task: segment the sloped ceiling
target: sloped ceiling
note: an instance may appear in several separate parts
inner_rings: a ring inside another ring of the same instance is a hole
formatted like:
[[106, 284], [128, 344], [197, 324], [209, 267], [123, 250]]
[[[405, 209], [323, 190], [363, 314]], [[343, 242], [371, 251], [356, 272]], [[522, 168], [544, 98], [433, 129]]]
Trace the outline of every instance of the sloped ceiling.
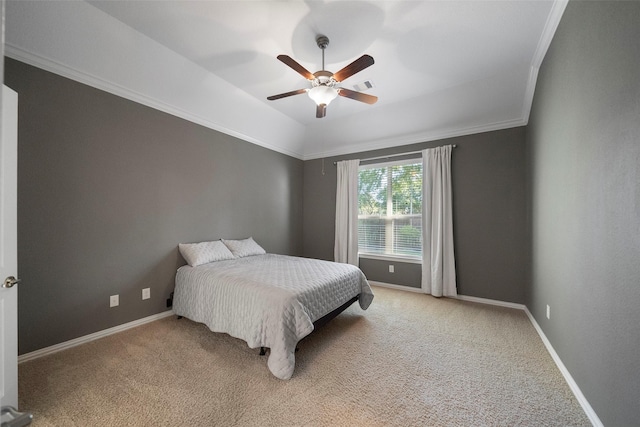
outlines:
[[[305, 160], [523, 125], [527, 123], [538, 70], [564, 10], [567, 1], [376, 1], [10, 1], [6, 5], [6, 55], [283, 153]], [[328, 36], [331, 42], [325, 52], [325, 69], [335, 72], [365, 53], [374, 57], [376, 64], [342, 82], [341, 86], [353, 90], [366, 80], [374, 85], [365, 92], [380, 98], [374, 106], [339, 97], [328, 106], [326, 118], [315, 118], [315, 104], [304, 94], [269, 102], [267, 96], [309, 87], [306, 80], [275, 58], [280, 54], [289, 55], [313, 73], [321, 68], [321, 51], [314, 40], [319, 33]]]

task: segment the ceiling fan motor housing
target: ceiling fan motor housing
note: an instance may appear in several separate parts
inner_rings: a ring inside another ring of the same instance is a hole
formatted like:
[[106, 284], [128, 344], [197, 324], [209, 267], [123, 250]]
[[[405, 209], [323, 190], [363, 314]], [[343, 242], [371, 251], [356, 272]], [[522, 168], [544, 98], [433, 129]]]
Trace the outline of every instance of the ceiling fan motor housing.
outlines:
[[322, 70], [314, 73], [315, 79], [311, 82], [313, 87], [320, 86], [320, 85], [325, 86], [333, 87], [337, 82], [332, 78], [334, 74], [328, 71]]
[[326, 49], [326, 48], [329, 44], [329, 39], [327, 36], [323, 35], [318, 35], [316, 38], [316, 42], [318, 47], [321, 49]]

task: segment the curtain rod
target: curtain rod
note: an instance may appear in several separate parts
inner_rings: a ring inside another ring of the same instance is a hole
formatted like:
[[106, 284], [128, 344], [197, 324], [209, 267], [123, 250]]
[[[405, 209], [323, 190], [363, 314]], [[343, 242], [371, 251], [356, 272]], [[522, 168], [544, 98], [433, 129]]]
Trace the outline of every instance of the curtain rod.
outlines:
[[[408, 155], [422, 153], [422, 149], [418, 151], [414, 151], [402, 153], [399, 153], [386, 156], [376, 157], [370, 158], [360, 159], [361, 162], [367, 161], [380, 160], [387, 159], [391, 159], [395, 157], [400, 157]], [[454, 144], [453, 143], [452, 147], [455, 148], [458, 146]], [[332, 164], [337, 165], [337, 161], [334, 161]]]

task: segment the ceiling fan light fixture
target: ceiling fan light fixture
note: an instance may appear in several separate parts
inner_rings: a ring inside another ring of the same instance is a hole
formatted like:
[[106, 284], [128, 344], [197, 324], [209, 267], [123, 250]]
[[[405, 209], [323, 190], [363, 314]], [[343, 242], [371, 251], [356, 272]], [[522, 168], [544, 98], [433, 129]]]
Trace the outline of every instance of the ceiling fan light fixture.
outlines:
[[322, 85], [318, 85], [309, 90], [308, 93], [309, 97], [318, 105], [324, 104], [328, 106], [330, 102], [338, 96], [338, 92], [335, 88], [328, 86]]

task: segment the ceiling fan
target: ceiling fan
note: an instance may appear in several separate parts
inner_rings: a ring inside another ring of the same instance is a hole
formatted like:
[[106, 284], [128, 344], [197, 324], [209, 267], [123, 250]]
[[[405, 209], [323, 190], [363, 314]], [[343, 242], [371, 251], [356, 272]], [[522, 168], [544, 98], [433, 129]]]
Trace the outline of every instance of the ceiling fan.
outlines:
[[301, 89], [267, 97], [268, 100], [275, 100], [299, 94], [308, 93], [309, 97], [317, 104], [316, 114], [317, 119], [325, 117], [327, 105], [338, 95], [369, 104], [373, 104], [378, 101], [378, 97], [336, 86], [340, 82], [374, 64], [374, 59], [368, 55], [364, 55], [354, 61], [339, 71], [335, 73], [325, 70], [324, 52], [329, 43], [328, 37], [319, 34], [316, 38], [316, 42], [318, 46], [322, 51], [322, 69], [314, 73], [310, 72], [292, 58], [286, 55], [280, 55], [276, 58], [311, 82], [311, 88], [305, 89]]

